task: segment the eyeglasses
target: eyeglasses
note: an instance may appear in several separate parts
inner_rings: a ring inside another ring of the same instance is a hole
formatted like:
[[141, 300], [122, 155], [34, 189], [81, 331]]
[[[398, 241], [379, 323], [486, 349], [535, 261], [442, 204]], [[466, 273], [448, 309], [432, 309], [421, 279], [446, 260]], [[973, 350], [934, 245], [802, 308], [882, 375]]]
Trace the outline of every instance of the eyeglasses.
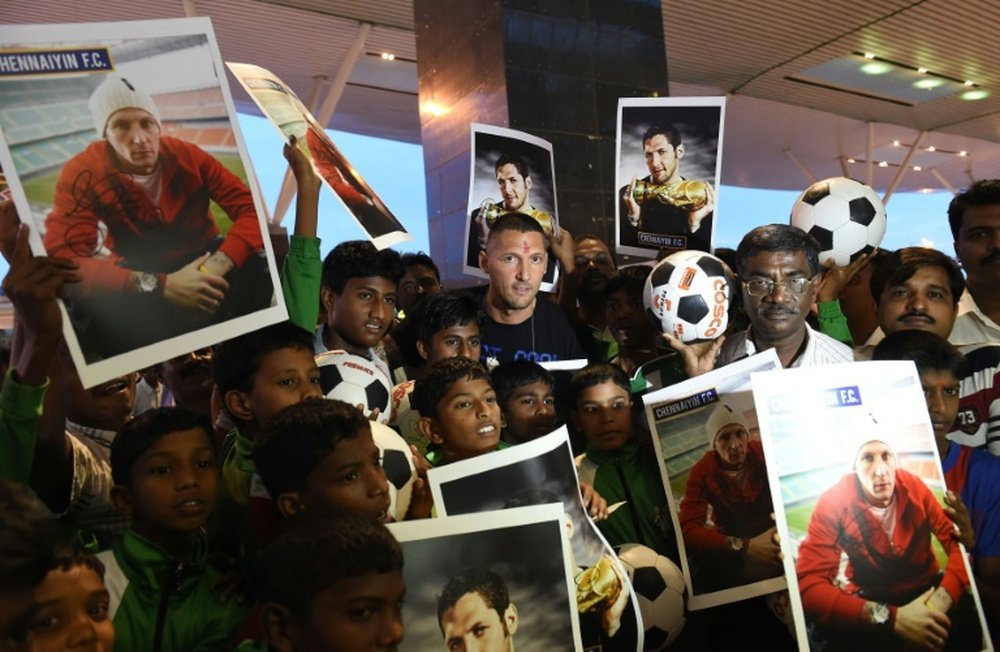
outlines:
[[805, 277], [793, 277], [778, 281], [767, 278], [757, 277], [743, 283], [745, 289], [750, 296], [759, 298], [767, 296], [771, 294], [776, 286], [781, 285], [790, 293], [795, 295], [799, 295], [803, 294], [812, 282], [812, 279]]

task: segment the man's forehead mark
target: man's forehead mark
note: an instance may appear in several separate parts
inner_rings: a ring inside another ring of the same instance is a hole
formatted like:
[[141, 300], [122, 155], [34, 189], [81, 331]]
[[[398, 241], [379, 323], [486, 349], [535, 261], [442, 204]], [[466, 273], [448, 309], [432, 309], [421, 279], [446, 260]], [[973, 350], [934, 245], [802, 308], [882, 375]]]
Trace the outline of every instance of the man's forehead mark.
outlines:
[[524, 254], [528, 254], [530, 250], [530, 247], [527, 240], [523, 238], [522, 243], [522, 251]]

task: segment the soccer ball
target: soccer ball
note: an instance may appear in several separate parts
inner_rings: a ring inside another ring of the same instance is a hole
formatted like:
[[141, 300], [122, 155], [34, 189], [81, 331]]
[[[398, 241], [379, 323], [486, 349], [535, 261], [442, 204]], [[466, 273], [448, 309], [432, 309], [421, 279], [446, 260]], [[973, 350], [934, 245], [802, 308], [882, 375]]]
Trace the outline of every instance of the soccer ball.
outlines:
[[733, 276], [727, 265], [714, 256], [700, 251], [686, 250], [671, 254], [654, 267], [646, 281], [643, 296], [647, 317], [665, 333], [670, 333], [685, 343], [699, 339], [714, 339], [724, 332], [728, 324], [728, 312], [733, 282]]
[[644, 650], [658, 652], [667, 648], [678, 637], [686, 622], [685, 593], [685, 582], [682, 572], [673, 562], [649, 548], [639, 544], [626, 544], [616, 549], [619, 558], [625, 568], [638, 600], [640, 613], [645, 630]]
[[322, 392], [328, 398], [341, 400], [353, 406], [363, 405], [365, 417], [369, 416], [376, 407], [380, 410], [377, 419], [381, 424], [387, 422], [390, 415], [390, 383], [385, 374], [366, 358], [339, 350], [320, 353], [315, 359], [320, 371], [320, 383]]
[[413, 462], [412, 453], [406, 441], [389, 426], [376, 422], [371, 422], [371, 428], [374, 440], [382, 454], [382, 465], [389, 483], [390, 503], [390, 513], [396, 521], [403, 520], [409, 508], [411, 502], [413, 481], [418, 477]]
[[831, 258], [838, 266], [845, 266], [862, 254], [874, 250], [881, 242], [887, 226], [885, 209], [881, 200], [872, 188], [855, 180], [844, 177], [834, 177], [814, 183], [801, 194], [793, 205], [791, 213], [791, 224], [804, 230], [819, 241], [821, 251], [820, 260], [824, 263]]

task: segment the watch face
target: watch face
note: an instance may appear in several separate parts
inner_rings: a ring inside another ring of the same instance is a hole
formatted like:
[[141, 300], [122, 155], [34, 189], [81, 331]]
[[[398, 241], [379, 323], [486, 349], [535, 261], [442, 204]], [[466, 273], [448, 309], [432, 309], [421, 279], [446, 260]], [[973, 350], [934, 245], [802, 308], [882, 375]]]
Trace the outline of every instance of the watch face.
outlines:
[[871, 614], [873, 623], [879, 625], [884, 624], [888, 621], [890, 613], [889, 608], [884, 604], [876, 604], [872, 607]]
[[139, 290], [143, 292], [152, 292], [157, 288], [158, 282], [156, 274], [144, 273], [140, 275], [138, 282]]

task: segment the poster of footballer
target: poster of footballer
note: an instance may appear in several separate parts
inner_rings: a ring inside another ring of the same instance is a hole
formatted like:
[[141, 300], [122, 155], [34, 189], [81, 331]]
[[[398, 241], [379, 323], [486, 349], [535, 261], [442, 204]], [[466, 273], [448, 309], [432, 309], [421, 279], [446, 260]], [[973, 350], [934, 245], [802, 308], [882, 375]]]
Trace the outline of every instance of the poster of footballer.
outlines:
[[673, 97], [669, 98], [620, 98], [618, 106], [616, 173], [616, 252], [654, 259], [660, 250], [697, 250], [712, 252], [717, 204], [717, 190], [720, 185], [725, 97]]
[[565, 516], [560, 506], [549, 504], [514, 509], [389, 524], [389, 528], [402, 546], [405, 562], [403, 570], [407, 588], [405, 610], [406, 634], [400, 650], [511, 650], [543, 652], [556, 651], [572, 652], [582, 650], [575, 614], [575, 588], [573, 584], [570, 547], [565, 534]]
[[752, 385], [782, 548], [799, 649], [911, 649], [982, 650], [989, 646], [977, 589], [955, 524], [944, 510], [945, 481], [921, 383], [912, 361], [879, 361], [778, 370], [752, 374]]
[[668, 498], [689, 591], [689, 608], [700, 609], [780, 591], [786, 587], [773, 517], [773, 507], [750, 387], [750, 373], [781, 368], [773, 348], [764, 352], [643, 396], [648, 422], [653, 425], [655, 449]]
[[[471, 127], [471, 159], [470, 186], [465, 239], [466, 251], [463, 273], [481, 278], [489, 278], [480, 267], [480, 254], [484, 252], [490, 228], [497, 218], [508, 213], [521, 213], [534, 218], [542, 228], [547, 238], [559, 233], [558, 214], [552, 144], [525, 132], [493, 126], [473, 123]], [[555, 259], [550, 250], [540, 289], [549, 292], [554, 291], [559, 271]]]
[[575, 583], [575, 598], [584, 650], [632, 651], [642, 650], [644, 631], [637, 616], [639, 603], [626, 578], [626, 572], [612, 553], [611, 548], [587, 515], [580, 497], [579, 484], [566, 428], [562, 427], [549, 435], [509, 448], [429, 470], [428, 479], [438, 514], [446, 515], [488, 513], [532, 505], [558, 503], [566, 514], [567, 537], [571, 545]]
[[64, 330], [68, 347], [84, 386], [88, 387], [286, 318], [264, 217], [266, 213], [242, 139], [211, 24], [207, 18], [92, 24], [0, 26], [0, 162], [21, 220], [30, 226], [33, 253], [68, 259], [78, 265], [82, 280], [64, 287]]
[[382, 249], [412, 239], [405, 228], [337, 147], [329, 136], [294, 92], [270, 71], [255, 65], [227, 62], [228, 67], [262, 112], [286, 140], [294, 135], [298, 147], [307, 154], [316, 172], [326, 185], [344, 205], [377, 248]]

